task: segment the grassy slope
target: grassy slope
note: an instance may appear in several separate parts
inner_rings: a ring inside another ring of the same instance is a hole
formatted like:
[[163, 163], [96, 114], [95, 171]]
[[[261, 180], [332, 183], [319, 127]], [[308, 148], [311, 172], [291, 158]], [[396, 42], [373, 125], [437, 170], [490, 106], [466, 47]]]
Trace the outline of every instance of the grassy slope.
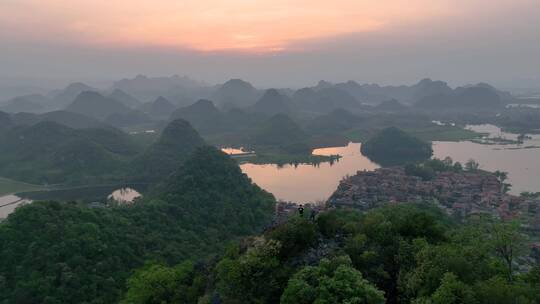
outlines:
[[[458, 127], [433, 125], [433, 126], [422, 128], [403, 128], [403, 130], [412, 135], [425, 141], [461, 141], [479, 138], [482, 134], [469, 130]], [[346, 132], [346, 136], [353, 142], [362, 142], [367, 140], [376, 130], [353, 129]]]
[[405, 129], [405, 131], [418, 138], [427, 141], [458, 141], [469, 140], [479, 138], [482, 134], [469, 130], [464, 129], [459, 127], [445, 126], [439, 126], [435, 125], [435, 126], [429, 128], [417, 129]]
[[9, 179], [1, 177], [0, 178], [0, 196], [6, 195], [8, 194], [26, 191], [35, 191], [43, 189], [43, 187], [42, 186], [30, 184]]

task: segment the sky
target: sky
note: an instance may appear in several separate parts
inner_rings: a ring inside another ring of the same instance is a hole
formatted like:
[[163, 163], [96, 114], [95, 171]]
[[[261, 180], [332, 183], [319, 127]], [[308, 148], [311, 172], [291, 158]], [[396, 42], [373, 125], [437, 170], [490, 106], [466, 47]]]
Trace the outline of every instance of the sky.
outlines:
[[105, 82], [139, 74], [158, 76], [178, 74], [213, 83], [221, 83], [231, 78], [243, 78], [259, 86], [301, 87], [323, 79], [331, 81], [353, 80], [386, 84], [411, 84], [425, 77], [444, 80], [453, 85], [484, 81], [503, 87], [540, 87], [540, 0], [332, 0], [40, 0], [0, 0], [0, 83], [50, 86], [72, 81]]

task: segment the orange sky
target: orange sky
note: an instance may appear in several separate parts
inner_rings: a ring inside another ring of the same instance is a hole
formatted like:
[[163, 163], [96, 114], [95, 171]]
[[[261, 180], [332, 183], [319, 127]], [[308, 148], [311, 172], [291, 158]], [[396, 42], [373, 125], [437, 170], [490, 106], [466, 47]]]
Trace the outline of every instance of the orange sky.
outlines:
[[359, 0], [146, 0], [1, 0], [0, 5], [0, 22], [4, 35], [11, 35], [17, 38], [50, 41], [60, 41], [80, 44], [111, 47], [143, 46], [184, 48], [202, 51], [245, 51], [268, 52], [294, 49], [300, 42], [359, 32], [384, 31], [403, 24], [421, 22], [429, 19], [440, 18], [451, 13], [451, 1], [415, 0], [399, 1]]

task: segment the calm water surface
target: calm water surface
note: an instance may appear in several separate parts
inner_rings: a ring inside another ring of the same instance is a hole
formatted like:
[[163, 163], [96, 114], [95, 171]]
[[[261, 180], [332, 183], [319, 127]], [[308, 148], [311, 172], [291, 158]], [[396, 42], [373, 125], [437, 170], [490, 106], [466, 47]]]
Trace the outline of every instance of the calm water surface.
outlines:
[[[377, 169], [379, 166], [360, 153], [361, 143], [351, 143], [344, 147], [323, 148], [314, 150], [312, 154], [321, 155], [333, 155], [338, 154], [342, 156], [340, 160], [333, 163], [322, 163], [318, 165], [301, 164], [297, 166], [291, 165], [280, 166], [268, 164], [264, 165], [248, 164], [242, 164], [241, 169], [256, 183], [261, 187], [274, 194], [277, 199], [296, 202], [318, 202], [325, 201], [336, 189], [341, 179], [348, 175], [354, 175], [357, 171]], [[480, 163], [481, 168], [490, 171], [501, 170], [510, 173], [508, 182], [512, 184], [512, 193], [518, 194], [522, 191], [540, 191], [540, 135], [532, 135], [530, 139], [526, 139], [523, 145], [512, 144], [508, 145], [485, 145], [466, 141], [462, 142], [433, 142], [434, 157], [443, 158], [450, 156], [456, 161], [464, 163], [470, 159], [474, 159]], [[23, 200], [14, 195], [0, 197], [0, 219], [4, 218], [18, 206], [29, 201]], [[132, 188], [125, 187], [113, 191], [108, 197], [122, 203], [130, 203], [141, 194]], [[501, 137], [515, 140], [518, 135], [504, 132], [492, 125], [467, 126], [467, 128], [487, 134], [491, 137]], [[232, 149], [226, 152], [232, 154], [246, 152], [241, 149]]]
[[[530, 135], [533, 139], [526, 139], [524, 143], [520, 145], [514, 144], [504, 145], [498, 144], [490, 145], [486, 145], [469, 142], [433, 142], [434, 156], [440, 158], [450, 156], [455, 160], [463, 163], [471, 159], [473, 159], [480, 163], [480, 168], [490, 171], [500, 170], [508, 172], [508, 181], [512, 186], [511, 193], [518, 194], [523, 191], [540, 191], [540, 135]], [[489, 137], [500, 137], [508, 139], [516, 140], [518, 135], [512, 133], [502, 132], [500, 128], [492, 125], [479, 125], [475, 126], [466, 127], [478, 132], [489, 133]]]
[[268, 164], [263, 165], [249, 164], [242, 164], [241, 169], [256, 183], [264, 189], [274, 194], [277, 199], [296, 202], [312, 202], [325, 201], [336, 189], [341, 179], [347, 175], [354, 175], [359, 170], [373, 170], [380, 167], [371, 161], [360, 153], [360, 149], [361, 145], [357, 143], [351, 143], [345, 147], [340, 147], [317, 149], [313, 151], [313, 154], [320, 155], [333, 155], [340, 154], [342, 158], [332, 164], [328, 163], [322, 163], [316, 166], [306, 164], [302, 164], [297, 166], [287, 165], [280, 167], [276, 165]]
[[[33, 200], [26, 198], [22, 198], [16, 195], [6, 195], [4, 196], [0, 196], [0, 220], [4, 219], [18, 207], [24, 204], [31, 203]], [[104, 199], [106, 198], [110, 200], [112, 199], [121, 204], [127, 204], [131, 203], [136, 199], [143, 196], [139, 192], [132, 188], [127, 187], [123, 187], [113, 191], [113, 192], [108, 195], [105, 194], [97, 195]], [[51, 197], [46, 199], [55, 200], [63, 200], [53, 194]], [[70, 198], [72, 199], [67, 199], [67, 201], [76, 200], [76, 198]]]
[[[279, 199], [289, 201], [306, 203], [324, 201], [334, 192], [343, 176], [352, 175], [361, 170], [373, 170], [380, 167], [360, 153], [361, 143], [351, 143], [345, 147], [326, 148], [313, 150], [313, 154], [326, 155], [340, 154], [342, 158], [333, 164], [325, 163], [315, 166], [310, 165], [286, 166], [246, 164], [241, 165], [242, 170], [259, 186], [272, 193]], [[523, 145], [512, 144], [508, 145], [485, 145], [466, 141], [460, 142], [433, 142], [434, 157], [442, 159], [449, 156], [455, 160], [464, 163], [471, 159], [475, 160], [480, 163], [480, 168], [491, 171], [500, 170], [510, 173], [508, 182], [512, 184], [512, 193], [517, 194], [523, 191], [540, 191], [540, 148], [523, 148], [540, 146], [540, 135], [533, 135], [531, 139], [526, 140]], [[501, 137], [515, 140], [518, 135], [504, 132], [492, 125], [467, 126], [467, 128], [479, 132], [488, 133], [490, 137]]]

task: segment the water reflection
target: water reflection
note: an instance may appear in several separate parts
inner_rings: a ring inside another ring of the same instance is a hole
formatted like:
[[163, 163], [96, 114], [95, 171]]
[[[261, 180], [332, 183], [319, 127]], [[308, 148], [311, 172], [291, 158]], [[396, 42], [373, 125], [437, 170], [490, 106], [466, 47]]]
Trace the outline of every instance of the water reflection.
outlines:
[[[508, 172], [508, 181], [512, 186], [511, 193], [518, 194], [523, 191], [540, 191], [540, 135], [530, 135], [530, 137], [525, 139], [523, 144], [491, 144], [487, 145], [470, 142], [433, 142], [434, 157], [441, 158], [448, 156], [459, 162], [463, 163], [470, 159], [473, 159], [479, 162], [481, 169], [492, 171], [499, 170]], [[504, 132], [499, 128], [493, 125], [473, 125], [466, 128], [483, 133], [488, 133], [490, 138], [496, 138], [498, 137], [511, 140], [516, 140], [520, 134]]]
[[108, 196], [108, 200], [113, 200], [117, 202], [122, 204], [126, 204], [133, 203], [135, 199], [142, 197], [142, 195], [137, 191], [131, 188], [126, 187], [114, 191]]
[[313, 151], [313, 155], [340, 155], [343, 157], [337, 161], [330, 163], [320, 163], [315, 165], [305, 164], [288, 165], [280, 166], [269, 164], [242, 164], [241, 168], [254, 182], [264, 189], [274, 194], [278, 199], [302, 203], [324, 201], [334, 192], [340, 181], [344, 176], [356, 174], [358, 170], [374, 170], [380, 166], [372, 162], [366, 157], [361, 154], [360, 150], [361, 144], [357, 143], [349, 143], [348, 146], [317, 149]]
[[[340, 160], [332, 163], [284, 165], [280, 166], [269, 164], [259, 165], [246, 163], [241, 165], [242, 170], [256, 183], [263, 188], [272, 193], [279, 199], [289, 201], [306, 203], [326, 200], [338, 186], [339, 182], [344, 176], [356, 174], [358, 170], [373, 170], [380, 167], [361, 154], [360, 150], [361, 144], [351, 142], [348, 146], [319, 149], [314, 150], [312, 154], [323, 155], [333, 155], [338, 154], [342, 156]], [[482, 169], [490, 171], [500, 170], [508, 172], [508, 182], [513, 185], [511, 193], [518, 194], [523, 191], [540, 191], [540, 148], [535, 148], [540, 146], [540, 135], [531, 135], [530, 138], [525, 139], [523, 144], [491, 144], [487, 145], [467, 141], [459, 142], [433, 142], [434, 157], [442, 159], [449, 156], [455, 160], [464, 163], [470, 159], [474, 159], [479, 162]], [[489, 134], [489, 137], [501, 137], [511, 140], [517, 139], [518, 134], [507, 133], [492, 125], [466, 126], [475, 131]]]
[[[492, 139], [497, 138], [509, 140], [516, 141], [518, 140], [521, 134], [511, 133], [502, 131], [502, 129], [494, 125], [488, 124], [483, 124], [479, 125], [468, 125], [464, 128], [480, 133], [488, 134], [487, 138]], [[536, 134], [528, 134], [522, 139], [523, 143], [516, 147], [520, 147], [523, 145], [529, 146], [534, 145], [540, 145], [540, 135]]]

